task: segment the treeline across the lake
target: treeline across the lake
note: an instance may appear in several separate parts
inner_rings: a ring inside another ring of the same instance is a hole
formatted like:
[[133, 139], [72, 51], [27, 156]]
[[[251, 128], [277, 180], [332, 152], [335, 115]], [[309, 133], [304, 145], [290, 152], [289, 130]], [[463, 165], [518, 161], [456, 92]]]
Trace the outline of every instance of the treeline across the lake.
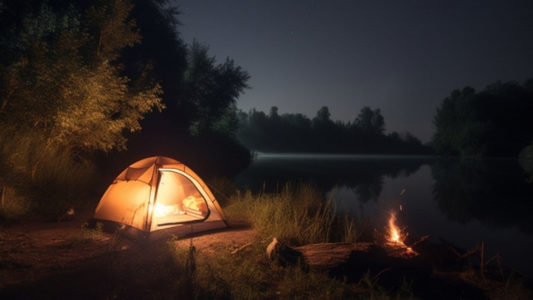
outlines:
[[278, 107], [273, 106], [268, 115], [263, 112], [254, 109], [249, 112], [238, 111], [239, 128], [237, 136], [244, 145], [251, 149], [264, 152], [289, 152], [312, 153], [362, 153], [385, 154], [426, 154], [431, 153], [431, 149], [423, 145], [420, 140], [408, 132], [401, 134], [395, 131], [385, 135], [385, 120], [379, 108], [373, 110], [367, 106], [363, 107], [353, 122], [343, 123], [345, 122], [331, 120], [328, 106], [321, 107], [313, 119], [299, 113], [292, 113], [278, 114]]
[[467, 86], [460, 90], [454, 90], [449, 97], [445, 98], [438, 109], [434, 118], [434, 123], [436, 130], [432, 138], [432, 145], [438, 154], [486, 157], [500, 157], [504, 156], [515, 157], [527, 146], [532, 143], [533, 137], [533, 79], [529, 79], [522, 84], [515, 82], [497, 82], [487, 86], [482, 92], [477, 92], [472, 88]]

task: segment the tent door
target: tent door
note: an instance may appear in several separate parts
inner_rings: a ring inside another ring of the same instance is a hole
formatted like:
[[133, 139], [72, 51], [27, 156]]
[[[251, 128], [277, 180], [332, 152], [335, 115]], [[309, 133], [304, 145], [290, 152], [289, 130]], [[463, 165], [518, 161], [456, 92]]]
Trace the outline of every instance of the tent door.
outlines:
[[159, 227], [192, 222], [197, 222], [205, 220], [209, 215], [209, 209], [206, 201], [204, 197], [193, 182], [187, 177], [177, 171], [166, 170], [160, 172], [160, 178], [156, 194], [152, 221]]

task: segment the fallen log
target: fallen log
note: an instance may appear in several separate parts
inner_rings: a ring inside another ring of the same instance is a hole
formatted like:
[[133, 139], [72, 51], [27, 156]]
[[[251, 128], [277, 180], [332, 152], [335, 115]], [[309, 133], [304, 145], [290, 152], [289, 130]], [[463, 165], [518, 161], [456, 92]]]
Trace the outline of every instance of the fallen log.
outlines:
[[[267, 254], [270, 259], [278, 262], [283, 265], [299, 265], [306, 269], [314, 269], [325, 270], [336, 276], [341, 276], [356, 281], [363, 277], [368, 271], [372, 277], [386, 270], [385, 277], [402, 278], [403, 276], [414, 277], [429, 276], [432, 271], [431, 265], [419, 257], [397, 257], [388, 255], [384, 248], [373, 243], [322, 243], [312, 244], [296, 247], [291, 247], [282, 243], [276, 237], [267, 248]], [[380, 278], [385, 276], [381, 273]]]

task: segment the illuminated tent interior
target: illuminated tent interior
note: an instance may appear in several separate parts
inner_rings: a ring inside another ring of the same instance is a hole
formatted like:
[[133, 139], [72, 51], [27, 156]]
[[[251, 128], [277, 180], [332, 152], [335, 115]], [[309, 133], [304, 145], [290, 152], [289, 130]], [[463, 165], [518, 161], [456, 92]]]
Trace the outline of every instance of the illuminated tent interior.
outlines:
[[113, 181], [101, 199], [95, 211], [93, 221], [103, 223], [106, 230], [118, 231], [126, 235], [137, 239], [152, 240], [175, 235], [179, 237], [201, 232], [227, 227], [224, 215], [214, 196], [201, 178], [182, 163], [170, 158], [157, 156], [141, 160], [129, 166]]

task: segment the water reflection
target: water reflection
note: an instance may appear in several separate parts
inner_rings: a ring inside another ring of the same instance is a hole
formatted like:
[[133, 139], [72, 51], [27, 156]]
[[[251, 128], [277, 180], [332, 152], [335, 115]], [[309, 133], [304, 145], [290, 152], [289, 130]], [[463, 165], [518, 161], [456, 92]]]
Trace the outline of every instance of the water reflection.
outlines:
[[304, 182], [313, 184], [327, 192], [337, 187], [347, 187], [351, 189], [359, 196], [359, 200], [365, 202], [379, 197], [383, 187], [384, 177], [396, 178], [400, 176], [406, 177], [418, 171], [422, 165], [433, 161], [433, 157], [421, 156], [387, 156], [353, 155], [273, 154], [262, 154], [257, 157], [252, 166], [238, 176], [237, 181], [242, 187], [257, 192], [263, 190], [270, 192], [275, 191], [288, 182]]
[[401, 225], [408, 225], [409, 234], [416, 237], [430, 235], [430, 241], [436, 242], [442, 237], [462, 248], [472, 248], [480, 242], [485, 242], [487, 256], [493, 255], [499, 250], [506, 262], [526, 272], [533, 273], [533, 263], [530, 259], [530, 250], [533, 246], [533, 183], [528, 183], [529, 174], [522, 169], [516, 159], [482, 160], [438, 159], [430, 157], [374, 156], [327, 156], [299, 155], [285, 156], [263, 155], [236, 179], [242, 187], [256, 192], [263, 191], [270, 192], [278, 190], [287, 182], [309, 182], [322, 189], [325, 197], [333, 194], [343, 207], [372, 219], [376, 227], [384, 225], [388, 219], [387, 213], [393, 210], [398, 211], [399, 205], [403, 205], [403, 211], [397, 215]]
[[485, 160], [473, 159], [468, 160], [450, 159], [438, 159], [431, 166], [431, 175], [435, 179], [434, 196], [440, 210], [451, 220], [464, 224], [475, 219], [479, 220], [483, 225], [491, 229], [504, 229], [516, 226], [522, 231], [529, 233], [533, 233], [533, 219], [531, 215], [533, 211], [533, 185], [527, 182], [528, 176], [521, 169], [516, 159]]
[[242, 187], [256, 192], [260, 191], [273, 192], [280, 189], [287, 182], [302, 182], [311, 183], [322, 189], [325, 194], [335, 189], [350, 190], [360, 203], [392, 200], [382, 196], [385, 181], [390, 182], [399, 177], [406, 178], [419, 171], [422, 165], [429, 165], [434, 182], [432, 196], [437, 203], [438, 209], [451, 221], [465, 224], [477, 219], [485, 226], [492, 229], [503, 229], [517, 226], [523, 231], [533, 234], [533, 184], [527, 182], [528, 176], [523, 170], [516, 159], [495, 159], [491, 160], [471, 159], [437, 159], [426, 156], [370, 156], [360, 155], [265, 154], [259, 155], [251, 167], [238, 176], [237, 181]]

